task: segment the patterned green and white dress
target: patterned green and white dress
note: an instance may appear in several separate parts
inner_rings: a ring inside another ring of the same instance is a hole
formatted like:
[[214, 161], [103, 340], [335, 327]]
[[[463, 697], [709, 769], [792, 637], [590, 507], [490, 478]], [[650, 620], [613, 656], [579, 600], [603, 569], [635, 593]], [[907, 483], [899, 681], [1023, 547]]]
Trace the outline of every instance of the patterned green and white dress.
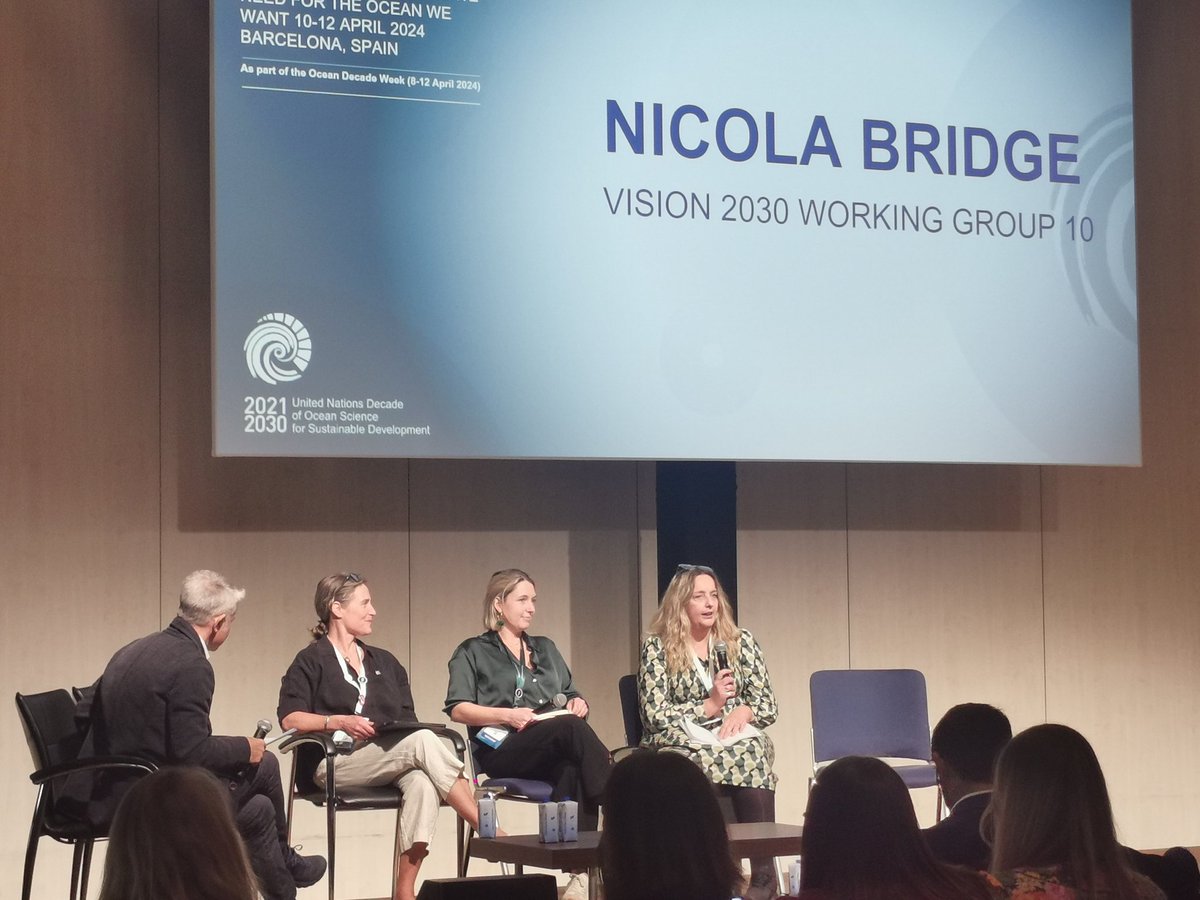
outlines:
[[[669, 674], [664, 646], [659, 637], [651, 635], [644, 642], [641, 649], [638, 677], [639, 707], [644, 732], [642, 746], [654, 749], [666, 749], [683, 753], [695, 761], [714, 784], [774, 789], [777, 779], [773, 772], [774, 745], [766, 734], [738, 742], [727, 748], [699, 744], [691, 741], [681, 725], [687, 716], [698, 722], [704, 718], [703, 707], [709, 691], [693, 666], [680, 673]], [[739, 658], [732, 665], [738, 699], [753, 710], [752, 724], [762, 730], [776, 721], [778, 709], [761, 649], [749, 631], [741, 630]]]

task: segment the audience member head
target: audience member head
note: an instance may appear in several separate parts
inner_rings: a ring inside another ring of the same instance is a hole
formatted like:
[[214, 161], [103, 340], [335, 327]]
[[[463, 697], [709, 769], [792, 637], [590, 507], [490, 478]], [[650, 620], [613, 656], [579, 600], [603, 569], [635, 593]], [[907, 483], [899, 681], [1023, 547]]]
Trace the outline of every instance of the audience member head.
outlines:
[[1115, 834], [1110, 802], [1104, 777], [1092, 747], [1078, 731], [1057, 723], [1031, 727], [1014, 737], [998, 758], [992, 804], [984, 825], [993, 831], [992, 869], [997, 872], [1023, 868], [1062, 867], [1066, 881], [1085, 890], [1105, 889], [1115, 897], [1133, 896], [1132, 887]]
[[882, 900], [889, 897], [910, 900], [959, 900], [989, 896], [981, 875], [937, 863], [922, 838], [909, 792], [898, 774], [878, 758], [844, 757], [822, 769], [809, 797], [802, 840], [802, 887], [845, 900]]
[[934, 727], [931, 740], [932, 753], [947, 804], [951, 806], [966, 794], [988, 789], [992, 783], [996, 760], [1000, 752], [1012, 737], [1011, 724], [1002, 711], [990, 705], [979, 703], [965, 703], [951, 707]]
[[661, 639], [667, 660], [668, 671], [675, 673], [690, 669], [692, 663], [690, 636], [691, 628], [688, 607], [700, 579], [705, 590], [716, 589], [718, 601], [716, 620], [711, 630], [713, 639], [726, 642], [729, 660], [737, 660], [740, 643], [740, 632], [734, 620], [731, 604], [715, 572], [707, 566], [681, 564], [665, 590], [660, 606], [649, 627], [649, 633]]
[[497, 601], [503, 601], [524, 581], [536, 588], [534, 580], [521, 569], [511, 568], [495, 572], [489, 580], [485, 593], [483, 605], [483, 621], [486, 631], [499, 631], [504, 621], [497, 608]]
[[342, 572], [324, 577], [318, 582], [314, 597], [314, 608], [319, 622], [310, 630], [315, 641], [328, 634], [331, 606], [336, 602], [344, 604], [357, 587], [367, 583], [365, 578], [355, 572]]
[[705, 774], [687, 757], [668, 751], [637, 751], [620, 762], [612, 769], [603, 800], [605, 820], [599, 846], [606, 900], [659, 900], [678, 897], [693, 900], [728, 900], [737, 893], [742, 879], [740, 869], [733, 859], [715, 791]]
[[163, 768], [142, 778], [130, 787], [119, 804], [111, 829], [99, 900], [254, 900], [258, 897], [257, 886], [241, 839], [237, 831], [228, 790], [208, 771], [197, 767]]

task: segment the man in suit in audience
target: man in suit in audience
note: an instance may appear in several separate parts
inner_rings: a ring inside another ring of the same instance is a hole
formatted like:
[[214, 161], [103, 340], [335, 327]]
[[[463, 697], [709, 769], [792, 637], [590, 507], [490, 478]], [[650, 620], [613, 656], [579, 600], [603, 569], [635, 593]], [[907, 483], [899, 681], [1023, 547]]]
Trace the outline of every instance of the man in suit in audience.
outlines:
[[[982, 870], [989, 867], [990, 848], [980, 833], [980, 821], [991, 800], [995, 761], [1012, 736], [1011, 725], [1002, 711], [986, 704], [966, 703], [951, 708], [933, 728], [931, 740], [932, 755], [945, 801], [950, 808], [949, 816], [923, 833], [934, 856], [945, 862]], [[1156, 882], [1170, 900], [1196, 900], [1200, 893], [1200, 870], [1194, 857], [1185, 848], [1173, 847], [1161, 856], [1125, 848], [1127, 866]]]
[[[230, 788], [239, 830], [266, 900], [294, 900], [298, 889], [319, 882], [327, 866], [322, 856], [299, 856], [287, 843], [286, 813], [278, 763], [260, 738], [212, 735], [210, 712], [215, 683], [209, 656], [227, 640], [244, 591], [233, 587], [218, 573], [201, 569], [188, 575], [181, 590], [179, 613], [166, 629], [135, 641], [118, 651], [108, 664], [90, 700], [90, 726], [83, 753], [101, 755], [131, 755], [149, 759], [161, 765], [196, 765], [212, 771]], [[101, 782], [92, 787], [89, 807], [93, 816], [110, 816], [128, 783]]]
[[950, 812], [946, 818], [924, 832], [926, 840], [935, 857], [945, 862], [981, 870], [988, 869], [990, 848], [980, 834], [980, 819], [990, 803], [996, 757], [1012, 738], [1011, 724], [1003, 712], [992, 706], [980, 703], [966, 703], [950, 708], [933, 729], [931, 741], [932, 754], [944, 800]]

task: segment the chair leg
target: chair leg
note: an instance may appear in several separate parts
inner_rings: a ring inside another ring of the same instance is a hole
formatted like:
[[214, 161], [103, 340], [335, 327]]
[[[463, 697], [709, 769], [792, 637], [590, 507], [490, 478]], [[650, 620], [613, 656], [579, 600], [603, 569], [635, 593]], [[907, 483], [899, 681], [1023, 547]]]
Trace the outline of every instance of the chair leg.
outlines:
[[393, 854], [392, 879], [390, 890], [394, 893], [399, 876], [401, 855], [400, 850], [400, 830], [401, 810], [398, 806], [397, 810]]
[[454, 833], [455, 843], [455, 851], [458, 855], [458, 877], [463, 878], [467, 878], [467, 824], [456, 813], [454, 818], [455, 822]]
[[38, 835], [35, 823], [31, 833], [25, 859], [21, 899], [30, 900], [31, 896], [32, 883], [37, 849]]
[[71, 875], [70, 892], [69, 894], [70, 900], [83, 900], [83, 896], [79, 891], [80, 879], [85, 845], [85, 841], [78, 841], [73, 846], [73, 854]]
[[80, 884], [79, 900], [86, 900], [89, 879], [90, 869], [94, 847], [94, 841], [88, 839], [85, 843], [83, 855]]
[[470, 857], [470, 846], [475, 833], [474, 828], [464, 821], [462, 824], [465, 829], [465, 841], [461, 851], [459, 873], [459, 878], [466, 878]]
[[40, 824], [42, 820], [43, 806], [45, 798], [45, 784], [39, 786], [34, 812], [31, 824], [30, 833], [25, 860], [22, 891], [22, 900], [30, 900], [38, 842], [41, 835]]
[[327, 872], [329, 900], [335, 900], [335, 861], [336, 841], [335, 832], [336, 808], [333, 803], [326, 803], [327, 815]]

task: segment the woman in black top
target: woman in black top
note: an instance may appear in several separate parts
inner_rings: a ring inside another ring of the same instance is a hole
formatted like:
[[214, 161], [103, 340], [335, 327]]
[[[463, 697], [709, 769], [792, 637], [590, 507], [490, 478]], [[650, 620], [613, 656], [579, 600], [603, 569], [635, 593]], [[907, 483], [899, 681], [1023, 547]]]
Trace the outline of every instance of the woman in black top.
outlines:
[[[576, 688], [569, 669], [551, 639], [526, 634], [535, 612], [536, 588], [531, 577], [518, 569], [506, 569], [492, 575], [484, 597], [484, 633], [461, 643], [449, 661], [449, 683], [445, 709], [453, 721], [467, 725], [479, 765], [492, 777], [530, 778], [552, 783], [552, 799], [578, 800], [580, 830], [595, 830], [598, 820], [598, 806], [612, 763], [607, 749], [585, 721], [589, 706]], [[553, 708], [557, 697], [569, 714], [538, 720], [534, 711]]]
[[[440, 738], [427, 729], [388, 733], [388, 726], [418, 723], [406, 670], [390, 652], [365, 644], [359, 639], [371, 633], [375, 611], [367, 581], [353, 572], [324, 577], [318, 584], [314, 602], [319, 621], [313, 629], [314, 641], [298, 654], [282, 680], [278, 712], [281, 726], [303, 732], [325, 731], [354, 740], [352, 752], [334, 758], [338, 784], [357, 786], [395, 785], [404, 793], [397, 838], [400, 857], [394, 896], [398, 900], [414, 900], [416, 876], [433, 834], [440, 802], [444, 801], [474, 828], [479, 824], [471, 786], [463, 775], [463, 765]], [[323, 759], [313, 777], [320, 787], [325, 785], [326, 765]]]

